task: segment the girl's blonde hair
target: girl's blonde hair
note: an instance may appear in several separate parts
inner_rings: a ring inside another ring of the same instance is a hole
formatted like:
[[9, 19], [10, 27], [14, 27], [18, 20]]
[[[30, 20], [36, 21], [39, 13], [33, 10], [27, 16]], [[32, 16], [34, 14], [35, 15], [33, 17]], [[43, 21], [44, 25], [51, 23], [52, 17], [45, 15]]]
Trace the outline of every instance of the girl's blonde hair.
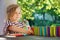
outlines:
[[15, 11], [16, 9], [16, 8], [20, 7], [16, 4], [13, 4], [7, 7], [7, 13], [10, 13]]
[[13, 5], [9, 5], [7, 8], [7, 18], [8, 20], [10, 16], [13, 15], [15, 14], [11, 12], [17, 11], [16, 10], [19, 6], [16, 4], [11, 4]]

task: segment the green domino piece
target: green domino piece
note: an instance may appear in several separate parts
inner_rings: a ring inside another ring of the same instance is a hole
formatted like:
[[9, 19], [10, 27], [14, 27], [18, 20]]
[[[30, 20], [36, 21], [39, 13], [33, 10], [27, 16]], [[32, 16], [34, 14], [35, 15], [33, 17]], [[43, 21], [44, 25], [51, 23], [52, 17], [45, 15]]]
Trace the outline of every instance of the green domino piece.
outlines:
[[44, 36], [46, 36], [46, 27], [44, 27]]
[[42, 36], [42, 27], [39, 28], [40, 36]]

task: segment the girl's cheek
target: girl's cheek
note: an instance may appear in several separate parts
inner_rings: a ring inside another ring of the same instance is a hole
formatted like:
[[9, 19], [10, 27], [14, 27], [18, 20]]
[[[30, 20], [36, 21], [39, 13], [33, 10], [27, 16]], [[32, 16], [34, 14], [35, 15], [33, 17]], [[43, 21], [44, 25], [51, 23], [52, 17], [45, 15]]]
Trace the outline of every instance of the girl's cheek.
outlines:
[[18, 15], [18, 18], [20, 18], [20, 15]]

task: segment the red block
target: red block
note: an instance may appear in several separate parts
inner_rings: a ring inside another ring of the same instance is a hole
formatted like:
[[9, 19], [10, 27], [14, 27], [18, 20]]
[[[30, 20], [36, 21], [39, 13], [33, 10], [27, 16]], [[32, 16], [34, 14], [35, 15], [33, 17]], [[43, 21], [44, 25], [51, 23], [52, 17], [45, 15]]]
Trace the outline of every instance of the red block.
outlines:
[[33, 32], [33, 36], [34, 34], [34, 27], [31, 27], [31, 28]]
[[58, 35], [60, 38], [60, 25], [58, 28]]

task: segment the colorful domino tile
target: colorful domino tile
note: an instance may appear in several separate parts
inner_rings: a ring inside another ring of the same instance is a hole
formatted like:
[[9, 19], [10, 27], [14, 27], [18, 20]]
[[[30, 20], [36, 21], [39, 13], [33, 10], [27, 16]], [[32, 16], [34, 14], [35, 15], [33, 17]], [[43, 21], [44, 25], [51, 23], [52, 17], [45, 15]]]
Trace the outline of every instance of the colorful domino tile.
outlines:
[[42, 36], [42, 27], [40, 27], [39, 30], [40, 36]]

